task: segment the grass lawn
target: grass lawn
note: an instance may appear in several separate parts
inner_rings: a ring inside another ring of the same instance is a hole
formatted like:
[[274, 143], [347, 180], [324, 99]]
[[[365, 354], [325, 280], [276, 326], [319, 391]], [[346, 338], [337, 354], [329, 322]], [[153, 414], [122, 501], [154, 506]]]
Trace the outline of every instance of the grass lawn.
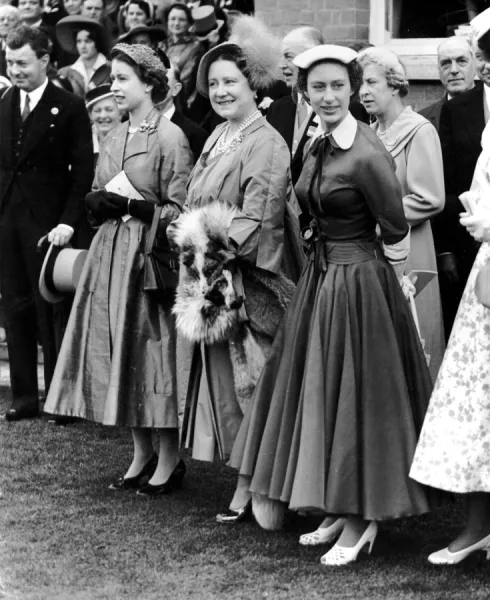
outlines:
[[[297, 541], [298, 535], [316, 523], [305, 518], [291, 517], [284, 532], [267, 533], [251, 522], [229, 527], [215, 523], [215, 512], [226, 506], [234, 486], [234, 472], [222, 466], [203, 464], [187, 459], [188, 471], [181, 493], [151, 500], [126, 492], [110, 492], [107, 484], [124, 470], [132, 456], [129, 430], [105, 428], [82, 422], [68, 427], [55, 427], [39, 419], [17, 423], [0, 422], [0, 565], [0, 597], [10, 600], [195, 599], [374, 599], [474, 600], [490, 598], [490, 572], [482, 552], [458, 566], [444, 569], [428, 565], [426, 554], [443, 546], [457, 530], [463, 516], [460, 503], [434, 515], [382, 525], [372, 555], [349, 567], [327, 569], [318, 563], [324, 548], [302, 548]], [[0, 395], [0, 413], [9, 405], [6, 391]]]

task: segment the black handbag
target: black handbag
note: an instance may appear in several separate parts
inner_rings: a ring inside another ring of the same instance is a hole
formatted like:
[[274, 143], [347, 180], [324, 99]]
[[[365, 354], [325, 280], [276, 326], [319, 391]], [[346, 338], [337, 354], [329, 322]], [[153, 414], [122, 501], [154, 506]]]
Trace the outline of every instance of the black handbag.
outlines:
[[146, 293], [152, 294], [160, 303], [173, 303], [174, 298], [179, 279], [179, 253], [172, 249], [167, 239], [163, 240], [158, 240], [157, 233], [158, 227], [163, 207], [161, 204], [155, 207], [154, 214], [150, 230], [147, 238], [144, 259], [144, 266], [143, 289]]

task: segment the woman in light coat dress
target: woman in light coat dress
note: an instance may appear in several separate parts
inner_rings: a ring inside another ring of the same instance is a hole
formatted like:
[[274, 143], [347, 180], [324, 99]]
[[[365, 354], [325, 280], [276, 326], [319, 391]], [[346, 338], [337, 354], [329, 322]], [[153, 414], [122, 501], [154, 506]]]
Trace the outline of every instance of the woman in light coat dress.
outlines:
[[[408, 93], [408, 81], [403, 67], [394, 53], [380, 48], [368, 48], [360, 54], [359, 61], [363, 69], [363, 84], [360, 91], [360, 99], [369, 114], [376, 116], [377, 120], [372, 127], [393, 157], [396, 167], [396, 173], [402, 189], [405, 215], [411, 228], [411, 249], [405, 274], [418, 271], [428, 271], [434, 273], [433, 277], [417, 295], [415, 301], [421, 336], [433, 381], [437, 376], [444, 352], [444, 334], [436, 258], [430, 220], [443, 209], [445, 198], [442, 152], [438, 135], [434, 127], [423, 117], [415, 112], [408, 106], [404, 106], [401, 98]], [[418, 285], [425, 283], [425, 277], [420, 273]]]
[[[206, 54], [200, 64], [197, 83], [199, 92], [210, 98], [213, 109], [227, 121], [218, 126], [208, 140], [190, 178], [186, 206], [190, 210], [218, 203], [235, 206], [238, 212], [231, 223], [228, 234], [236, 253], [236, 263], [268, 274], [273, 278], [282, 272], [293, 281], [297, 281], [304, 261], [304, 255], [300, 243], [296, 204], [292, 205], [289, 151], [282, 137], [270, 126], [257, 108], [257, 93], [268, 86], [275, 69], [260, 70], [256, 63], [248, 59], [250, 49], [259, 44], [262, 60], [267, 56], [277, 64], [279, 56], [269, 48], [269, 34], [262, 24], [251, 17], [243, 17], [237, 21], [238, 30], [230, 43], [218, 45]], [[187, 407], [188, 418], [184, 422], [183, 439], [185, 446], [192, 448], [192, 457], [211, 462], [215, 457], [228, 458], [243, 416], [244, 406], [239, 402], [229, 351], [229, 339], [218, 343], [196, 345], [191, 369]], [[245, 308], [262, 314], [267, 310], [250, 297], [245, 299]]]
[[[178, 420], [176, 374], [176, 337], [175, 322], [169, 307], [164, 307], [143, 290], [145, 244], [155, 205], [166, 202], [163, 224], [179, 215], [179, 210], [174, 205], [183, 205], [185, 198], [185, 186], [191, 169], [192, 157], [187, 140], [181, 130], [161, 115], [155, 106], [168, 92], [166, 69], [154, 51], [146, 46], [119, 44], [112, 51], [112, 87], [119, 109], [129, 111], [129, 121], [121, 124], [110, 132], [100, 155], [92, 191], [86, 199], [90, 217], [100, 226], [90, 248], [78, 286], [73, 307], [48, 395], [45, 410], [54, 414], [85, 419], [105, 425], [127, 426], [132, 430], [134, 449], [133, 460], [125, 475], [114, 481], [110, 487], [114, 490], [138, 490], [138, 494], [153, 496], [167, 493], [181, 483], [186, 466], [178, 458]], [[106, 190], [106, 185], [122, 171], [144, 200], [134, 201]], [[151, 429], [158, 429], [160, 448], [158, 457], [154, 454]]]

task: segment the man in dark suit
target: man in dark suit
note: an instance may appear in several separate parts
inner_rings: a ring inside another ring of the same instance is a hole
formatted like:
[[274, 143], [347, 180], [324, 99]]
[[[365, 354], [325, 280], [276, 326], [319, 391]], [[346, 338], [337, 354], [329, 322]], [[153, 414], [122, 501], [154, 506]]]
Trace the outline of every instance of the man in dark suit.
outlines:
[[450, 99], [470, 90], [475, 86], [476, 67], [472, 49], [470, 44], [467, 39], [460, 36], [454, 36], [443, 41], [438, 48], [438, 64], [439, 76], [444, 89], [444, 96], [438, 101], [421, 110], [420, 114], [426, 118], [433, 124], [437, 131], [439, 132], [440, 116], [443, 105]]
[[476, 69], [483, 86], [476, 86], [464, 93], [457, 95], [442, 106], [440, 116], [439, 132], [443, 154], [446, 196], [445, 208], [432, 222], [435, 246], [437, 252], [444, 322], [447, 338], [450, 333], [457, 309], [479, 246], [459, 223], [459, 214], [464, 210], [458, 195], [470, 189], [477, 160], [481, 152], [481, 136], [490, 115], [490, 64], [486, 62], [478, 49], [475, 53]]
[[165, 117], [166, 117], [179, 127], [180, 127], [187, 138], [194, 157], [194, 163], [199, 159], [208, 136], [207, 132], [197, 124], [185, 117], [178, 107], [178, 96], [182, 88], [178, 69], [175, 65], [171, 65], [167, 72], [167, 76], [169, 85], [169, 93], [165, 101], [158, 107]]
[[67, 244], [85, 217], [84, 197], [90, 189], [93, 172], [92, 140], [90, 123], [82, 100], [48, 82], [46, 73], [49, 62], [49, 39], [42, 30], [22, 25], [8, 36], [6, 53], [8, 69], [13, 85], [0, 100], [0, 245], [0, 286], [5, 312], [13, 404], [6, 414], [6, 419], [12, 421], [36, 416], [39, 412], [37, 370], [37, 339], [43, 346], [45, 386], [49, 388], [56, 360], [56, 349], [52, 308], [40, 296], [38, 286], [42, 258], [37, 251], [38, 240], [47, 234], [50, 241], [57, 245]]

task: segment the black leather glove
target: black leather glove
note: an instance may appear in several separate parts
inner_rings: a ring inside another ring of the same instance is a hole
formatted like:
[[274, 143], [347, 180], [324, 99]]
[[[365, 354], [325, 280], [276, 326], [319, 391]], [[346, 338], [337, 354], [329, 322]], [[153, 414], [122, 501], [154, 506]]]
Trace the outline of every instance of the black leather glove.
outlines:
[[119, 195], [103, 190], [88, 193], [85, 199], [86, 205], [92, 215], [99, 219], [117, 218], [127, 214], [127, 199]]

